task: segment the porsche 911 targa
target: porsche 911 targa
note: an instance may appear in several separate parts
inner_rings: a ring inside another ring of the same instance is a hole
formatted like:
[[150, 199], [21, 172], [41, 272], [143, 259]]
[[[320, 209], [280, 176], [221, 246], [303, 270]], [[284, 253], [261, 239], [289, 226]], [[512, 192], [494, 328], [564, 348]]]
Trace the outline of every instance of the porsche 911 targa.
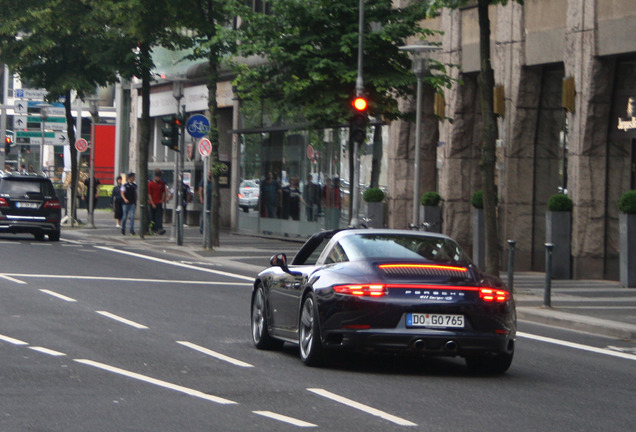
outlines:
[[469, 368], [475, 372], [496, 374], [503, 373], [511, 366], [515, 346], [516, 313], [512, 294], [499, 278], [482, 273], [470, 260], [454, 240], [445, 235], [416, 231], [350, 229], [316, 233], [304, 244], [290, 263], [282, 252], [271, 257], [271, 267], [261, 272], [255, 280], [251, 301], [251, 331], [254, 344], [258, 349], [276, 349], [286, 341], [298, 344], [302, 361], [308, 365], [320, 365], [330, 350], [382, 351], [423, 356], [463, 356]]

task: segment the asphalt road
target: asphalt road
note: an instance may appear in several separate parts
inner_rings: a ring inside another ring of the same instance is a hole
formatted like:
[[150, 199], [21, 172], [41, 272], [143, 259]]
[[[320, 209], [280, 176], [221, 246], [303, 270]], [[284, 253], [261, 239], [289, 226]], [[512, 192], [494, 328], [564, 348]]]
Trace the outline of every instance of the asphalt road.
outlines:
[[[333, 431], [386, 431], [409, 430], [436, 431], [541, 431], [546, 430], [607, 431], [632, 431], [636, 416], [636, 347], [635, 343], [520, 322], [515, 360], [509, 372], [502, 377], [477, 377], [469, 375], [461, 359], [419, 361], [389, 357], [348, 356], [323, 369], [304, 367], [294, 346], [287, 345], [280, 351], [257, 351], [250, 342], [249, 315], [250, 280], [259, 265], [280, 248], [296, 249], [294, 244], [257, 243], [221, 253], [212, 261], [198, 261], [186, 255], [176, 256], [160, 249], [146, 250], [119, 244], [114, 236], [112, 242], [96, 242], [67, 238], [58, 243], [33, 241], [30, 236], [0, 237], [0, 431], [289, 431], [304, 427]], [[232, 256], [253, 257], [254, 265], [233, 265]]]

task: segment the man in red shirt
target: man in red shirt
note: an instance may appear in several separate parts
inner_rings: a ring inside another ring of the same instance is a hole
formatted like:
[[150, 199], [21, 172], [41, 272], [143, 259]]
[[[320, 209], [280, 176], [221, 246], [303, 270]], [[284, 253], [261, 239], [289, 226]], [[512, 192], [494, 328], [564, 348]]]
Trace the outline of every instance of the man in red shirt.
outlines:
[[163, 228], [163, 204], [166, 200], [166, 185], [161, 178], [162, 172], [158, 167], [154, 171], [154, 177], [148, 184], [148, 193], [149, 215], [152, 230], [154, 233], [162, 235], [166, 232]]

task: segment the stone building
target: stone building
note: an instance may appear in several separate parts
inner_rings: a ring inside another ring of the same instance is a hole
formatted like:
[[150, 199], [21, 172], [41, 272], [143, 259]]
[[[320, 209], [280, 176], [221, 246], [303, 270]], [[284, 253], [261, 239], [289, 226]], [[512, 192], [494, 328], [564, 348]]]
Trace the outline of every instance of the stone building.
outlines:
[[[516, 240], [516, 270], [542, 270], [545, 264], [546, 206], [549, 197], [565, 188], [574, 203], [572, 218], [572, 277], [577, 278], [597, 278], [618, 279], [618, 246], [619, 234], [617, 201], [622, 193], [636, 187], [636, 113], [627, 113], [629, 97], [636, 97], [636, 40], [631, 32], [636, 26], [636, 11], [633, 0], [525, 0], [524, 6], [510, 0], [506, 6], [490, 6], [492, 64], [497, 85], [504, 89], [505, 114], [499, 118], [498, 163], [499, 226], [502, 258], [507, 238]], [[445, 10], [437, 17], [424, 23], [427, 27], [443, 30], [439, 40], [443, 48], [436, 58], [446, 63], [459, 65], [450, 72], [464, 83], [444, 92], [446, 121], [438, 121], [432, 114], [432, 93], [423, 97], [422, 163], [421, 191], [438, 190], [443, 198], [443, 231], [466, 245], [471, 245], [470, 200], [472, 193], [480, 188], [480, 105], [477, 81], [480, 62], [477, 8], [469, 6], [458, 10]], [[390, 226], [405, 227], [412, 208], [413, 124], [397, 123], [391, 126], [388, 154], [389, 162]], [[574, 83], [574, 106], [568, 111], [563, 105], [564, 82]]]

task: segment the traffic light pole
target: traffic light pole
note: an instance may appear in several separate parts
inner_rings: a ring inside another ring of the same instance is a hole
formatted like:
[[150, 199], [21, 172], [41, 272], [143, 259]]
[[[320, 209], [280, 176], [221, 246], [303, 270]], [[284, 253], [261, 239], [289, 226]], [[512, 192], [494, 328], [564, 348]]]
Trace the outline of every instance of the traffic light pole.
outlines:
[[[354, 158], [353, 184], [351, 185], [352, 207], [350, 221], [350, 226], [356, 228], [360, 228], [360, 222], [358, 218], [359, 208], [359, 184], [360, 170], [359, 147], [358, 140], [354, 140], [353, 151], [350, 156]], [[356, 96], [361, 97], [364, 91], [363, 70], [363, 55], [364, 45], [363, 41], [364, 31], [364, 0], [359, 0], [359, 24], [358, 47], [358, 67], [356, 85]]]
[[[184, 160], [185, 134], [184, 123], [182, 120], [179, 130], [180, 134], [179, 139], [179, 149], [177, 155], [177, 160], [179, 163], [179, 175], [178, 179], [179, 189], [177, 195], [179, 200], [177, 210], [177, 245], [183, 245], [183, 240], [184, 234], [183, 230], [185, 209], [183, 206], [183, 180]], [[185, 105], [182, 105], [182, 118], [185, 118]]]

